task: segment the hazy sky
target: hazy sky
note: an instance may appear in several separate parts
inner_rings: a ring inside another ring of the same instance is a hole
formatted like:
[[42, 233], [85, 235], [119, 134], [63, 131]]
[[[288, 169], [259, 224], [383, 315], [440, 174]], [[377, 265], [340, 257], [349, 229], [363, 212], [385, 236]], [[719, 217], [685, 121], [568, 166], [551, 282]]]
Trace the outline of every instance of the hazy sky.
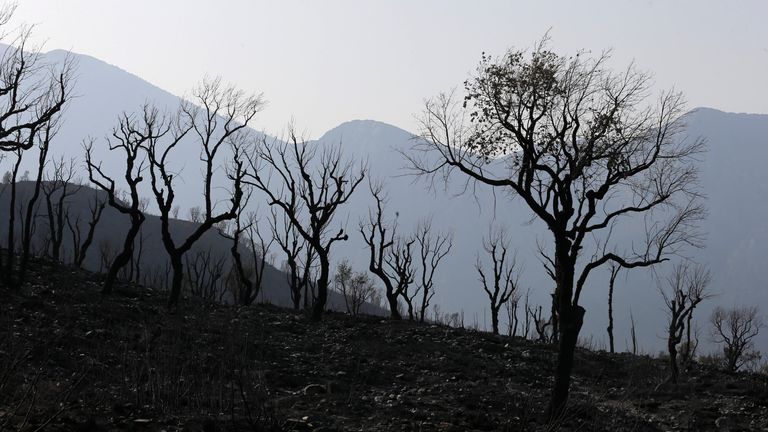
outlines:
[[598, 52], [612, 47], [615, 65], [623, 66], [634, 59], [640, 68], [654, 72], [659, 88], [674, 87], [685, 92], [691, 107], [708, 106], [728, 111], [768, 113], [768, 1], [620, 1], [561, 1], [345, 0], [324, 1], [182, 0], [20, 0], [14, 22], [37, 24], [35, 34], [46, 50], [62, 48], [96, 57], [135, 74], [173, 93], [183, 94], [205, 75], [218, 75], [249, 91], [263, 92], [269, 104], [256, 127], [271, 131], [280, 130], [291, 118], [313, 138], [348, 119], [371, 118], [414, 130], [413, 115], [420, 110], [424, 98], [461, 84], [483, 53], [500, 54], [509, 47], [529, 47], [549, 30], [552, 48], [565, 55], [584, 49]]

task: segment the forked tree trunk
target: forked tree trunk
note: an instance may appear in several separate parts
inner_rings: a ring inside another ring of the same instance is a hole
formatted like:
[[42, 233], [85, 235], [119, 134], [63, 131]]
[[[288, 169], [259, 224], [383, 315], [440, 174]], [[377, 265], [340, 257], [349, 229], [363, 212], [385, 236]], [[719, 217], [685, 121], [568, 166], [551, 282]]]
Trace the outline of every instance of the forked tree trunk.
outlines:
[[668, 342], [668, 347], [670, 366], [670, 380], [673, 384], [677, 383], [679, 375], [679, 370], [677, 362], [677, 352], [676, 343], [673, 339]]
[[570, 256], [570, 241], [563, 235], [555, 234], [555, 272], [556, 290], [552, 300], [556, 302], [559, 321], [558, 332], [559, 336], [558, 341], [559, 346], [554, 387], [552, 393], [547, 415], [551, 421], [561, 418], [568, 400], [571, 376], [574, 364], [574, 354], [585, 313], [585, 309], [577, 304], [572, 303], [574, 283], [575, 263]]
[[402, 320], [402, 316], [399, 310], [398, 295], [394, 293], [392, 289], [388, 289], [386, 293], [386, 297], [389, 305], [390, 313], [390, 319], [399, 321]]
[[141, 226], [145, 219], [144, 215], [140, 214], [137, 216], [132, 216], [132, 223], [124, 241], [123, 249], [113, 261], [108, 271], [105, 283], [102, 290], [102, 294], [110, 294], [113, 290], [119, 271], [125, 267], [131, 260], [134, 254], [134, 245], [135, 239], [140, 231]]

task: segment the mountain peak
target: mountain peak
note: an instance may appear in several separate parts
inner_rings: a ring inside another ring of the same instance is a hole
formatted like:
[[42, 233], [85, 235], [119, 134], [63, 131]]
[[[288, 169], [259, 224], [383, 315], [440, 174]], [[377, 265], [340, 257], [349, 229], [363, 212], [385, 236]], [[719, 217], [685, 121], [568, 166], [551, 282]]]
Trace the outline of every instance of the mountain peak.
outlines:
[[358, 119], [345, 122], [328, 131], [317, 140], [320, 141], [334, 141], [343, 142], [352, 140], [366, 142], [384, 140], [392, 141], [397, 140], [409, 139], [415, 135], [405, 130], [383, 122], [367, 119]]

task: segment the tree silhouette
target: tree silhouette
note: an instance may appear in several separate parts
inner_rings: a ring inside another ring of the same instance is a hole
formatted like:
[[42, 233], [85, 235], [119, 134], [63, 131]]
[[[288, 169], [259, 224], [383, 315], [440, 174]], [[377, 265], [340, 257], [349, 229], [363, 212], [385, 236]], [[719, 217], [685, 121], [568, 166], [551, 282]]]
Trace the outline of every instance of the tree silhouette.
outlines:
[[[568, 395], [575, 348], [586, 310], [578, 302], [590, 272], [611, 261], [625, 268], [645, 267], [660, 263], [686, 246], [697, 244], [696, 222], [704, 215], [695, 186], [697, 175], [694, 156], [702, 150], [702, 142], [679, 140], [684, 106], [682, 95], [672, 92], [662, 93], [655, 104], [649, 100], [651, 84], [649, 75], [631, 67], [617, 73], [606, 68], [608, 54], [590, 58], [583, 53], [565, 58], [547, 50], [545, 40], [529, 53], [511, 50], [498, 59], [483, 55], [475, 75], [465, 82], [466, 96], [460, 101], [453, 91], [427, 101], [420, 121], [422, 140], [407, 157], [415, 174], [446, 182], [453, 171], [462, 174], [467, 181], [502, 189], [521, 199], [551, 234], [548, 265], [555, 281], [553, 305], [558, 322], [559, 348], [554, 384], [548, 412], [551, 419], [562, 415]], [[613, 244], [604, 252], [591, 255], [583, 250], [608, 241], [613, 226], [628, 221], [647, 228], [641, 245], [628, 252]], [[591, 257], [585, 262], [578, 258]]]
[[[317, 297], [312, 307], [312, 320], [320, 321], [327, 301], [330, 266], [329, 256], [332, 245], [339, 241], [345, 241], [349, 238], [343, 227], [334, 233], [328, 231], [333, 218], [340, 206], [346, 203], [364, 178], [364, 165], [355, 171], [352, 162], [344, 162], [340, 146], [326, 146], [318, 151], [319, 144], [299, 140], [292, 131], [288, 142], [263, 142], [257, 155], [249, 159], [251, 167], [246, 182], [267, 194], [269, 205], [279, 208], [312, 250], [306, 253], [317, 255], [320, 266], [317, 282]], [[308, 260], [304, 270], [309, 270], [312, 263]], [[268, 176], [262, 172], [265, 166], [269, 172]]]

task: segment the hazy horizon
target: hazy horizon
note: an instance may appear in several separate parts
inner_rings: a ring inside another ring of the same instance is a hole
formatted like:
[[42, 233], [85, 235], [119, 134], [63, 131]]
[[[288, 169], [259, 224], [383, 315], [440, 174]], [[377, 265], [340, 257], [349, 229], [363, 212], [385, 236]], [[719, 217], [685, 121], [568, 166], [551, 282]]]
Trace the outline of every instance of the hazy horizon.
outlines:
[[423, 99], [461, 85], [478, 62], [482, 52], [498, 56], [509, 48], [528, 48], [548, 33], [553, 51], [568, 55], [584, 50], [594, 53], [612, 49], [612, 67], [623, 67], [634, 61], [638, 68], [654, 73], [657, 90], [674, 88], [686, 94], [689, 108], [706, 107], [738, 113], [768, 113], [768, 87], [762, 75], [768, 68], [768, 30], [760, 21], [768, 12], [768, 4], [757, 1], [723, 2], [610, 2], [606, 1], [533, 3], [434, 1], [414, 3], [399, 1], [385, 3], [342, 1], [316, 2], [288, 1], [279, 3], [232, 1], [224, 8], [214, 8], [201, 1], [132, 2], [119, 4], [80, 0], [63, 3], [52, 0], [26, 0], [19, 4], [12, 25], [34, 24], [33, 40], [47, 51], [62, 49], [92, 56], [119, 67], [177, 95], [183, 95], [206, 75], [218, 76], [248, 91], [262, 92], [269, 103], [255, 126], [268, 131], [279, 131], [292, 119], [313, 138], [350, 119], [375, 119], [415, 132], [414, 115], [421, 110]]

